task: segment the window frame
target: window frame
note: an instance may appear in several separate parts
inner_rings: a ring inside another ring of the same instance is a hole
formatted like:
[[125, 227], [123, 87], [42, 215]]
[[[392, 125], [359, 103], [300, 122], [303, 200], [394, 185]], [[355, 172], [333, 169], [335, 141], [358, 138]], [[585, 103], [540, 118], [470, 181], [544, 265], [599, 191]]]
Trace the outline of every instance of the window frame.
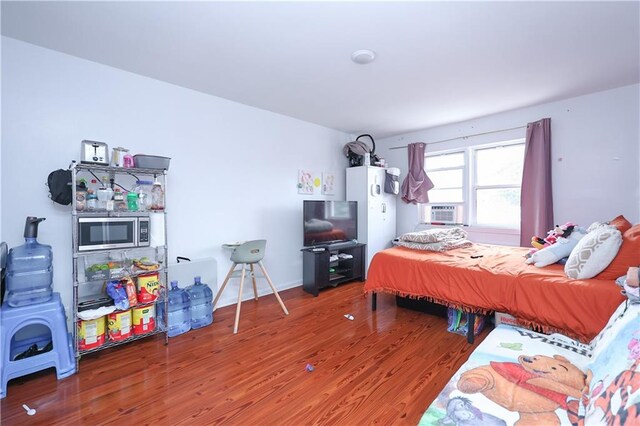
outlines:
[[[464, 148], [454, 148], [435, 152], [425, 153], [425, 163], [427, 157], [434, 157], [444, 155], [460, 153], [463, 154], [463, 160], [464, 162], [462, 166], [428, 169], [424, 166], [425, 173], [436, 171], [462, 170], [462, 202], [451, 202], [429, 203], [419, 204], [419, 219], [420, 223], [427, 223], [427, 208], [432, 204], [445, 204], [463, 206], [463, 221], [468, 224], [467, 207], [469, 192], [468, 188], [469, 176], [469, 153], [468, 149], [463, 147]], [[457, 189], [457, 187], [450, 187], [442, 189]]]
[[463, 198], [463, 202], [451, 202], [431, 203], [420, 204], [419, 213], [419, 223], [428, 224], [427, 208], [433, 204], [442, 204], [459, 205], [463, 206], [463, 219], [464, 223], [477, 229], [494, 230], [503, 231], [509, 233], [520, 231], [520, 227], [488, 225], [478, 224], [476, 215], [477, 205], [477, 198], [476, 194], [478, 189], [490, 189], [521, 188], [522, 184], [477, 185], [477, 153], [482, 150], [500, 147], [504, 147], [516, 145], [525, 145], [525, 138], [517, 138], [504, 141], [482, 144], [425, 153], [425, 162], [428, 157], [457, 153], [462, 153], [464, 157], [464, 165], [461, 167], [452, 167], [432, 169], [427, 169], [426, 163], [424, 169], [427, 174], [434, 171], [458, 170], [462, 168], [463, 172], [463, 187], [462, 185]]
[[470, 226], [481, 228], [503, 229], [510, 230], [520, 230], [520, 226], [513, 227], [509, 226], [502, 226], [478, 224], [476, 212], [477, 208], [477, 189], [510, 189], [517, 188], [521, 189], [523, 183], [517, 184], [483, 185], [478, 185], [477, 180], [477, 155], [478, 151], [489, 149], [519, 145], [525, 145], [525, 138], [519, 138], [510, 140], [486, 144], [470, 146], [466, 149], [469, 149], [470, 160], [469, 164], [471, 176], [469, 183], [469, 191], [468, 198], [469, 202], [466, 206], [469, 213], [467, 218]]
[[435, 153], [425, 154], [425, 162], [427, 157], [434, 157], [446, 155], [462, 153], [464, 162], [462, 166], [447, 167], [443, 167], [431, 169], [424, 168], [427, 175], [431, 172], [462, 170], [462, 187], [454, 187], [438, 188], [441, 189], [462, 189], [462, 201], [456, 202], [442, 202], [449, 204], [465, 204], [468, 197], [468, 174], [469, 154], [466, 149], [454, 149], [442, 151]]

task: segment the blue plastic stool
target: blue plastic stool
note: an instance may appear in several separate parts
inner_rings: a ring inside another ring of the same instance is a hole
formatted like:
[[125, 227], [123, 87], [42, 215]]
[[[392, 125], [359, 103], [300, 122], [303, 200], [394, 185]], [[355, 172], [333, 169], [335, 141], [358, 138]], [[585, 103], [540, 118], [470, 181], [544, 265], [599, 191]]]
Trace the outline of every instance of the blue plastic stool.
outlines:
[[[0, 398], [5, 398], [7, 390], [7, 384], [9, 380], [27, 375], [51, 367], [55, 367], [58, 380], [74, 374], [76, 370], [72, 340], [68, 334], [65, 314], [59, 293], [53, 293], [52, 299], [47, 302], [18, 307], [10, 307], [5, 300], [0, 310], [0, 378]], [[12, 342], [14, 336], [22, 329], [34, 325], [42, 325], [49, 328], [53, 345], [52, 350], [26, 358], [13, 361], [14, 357], [36, 342], [40, 349], [49, 342], [49, 336], [38, 336], [18, 341]]]

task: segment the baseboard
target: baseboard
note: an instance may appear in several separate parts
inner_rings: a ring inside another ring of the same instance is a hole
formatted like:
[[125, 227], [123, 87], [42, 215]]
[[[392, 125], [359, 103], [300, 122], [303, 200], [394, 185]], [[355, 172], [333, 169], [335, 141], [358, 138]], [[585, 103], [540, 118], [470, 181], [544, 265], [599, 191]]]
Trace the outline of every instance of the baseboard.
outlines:
[[[229, 288], [229, 284], [222, 295], [216, 306], [216, 309], [226, 306], [237, 304], [237, 288], [233, 291]], [[264, 279], [258, 279], [258, 297], [267, 296], [272, 294], [272, 291]], [[302, 286], [302, 282], [294, 281], [288, 283], [276, 285], [276, 289], [280, 292], [292, 288]], [[253, 300], [253, 293], [251, 281], [249, 279], [249, 286], [245, 281], [245, 288], [243, 294], [242, 301]]]

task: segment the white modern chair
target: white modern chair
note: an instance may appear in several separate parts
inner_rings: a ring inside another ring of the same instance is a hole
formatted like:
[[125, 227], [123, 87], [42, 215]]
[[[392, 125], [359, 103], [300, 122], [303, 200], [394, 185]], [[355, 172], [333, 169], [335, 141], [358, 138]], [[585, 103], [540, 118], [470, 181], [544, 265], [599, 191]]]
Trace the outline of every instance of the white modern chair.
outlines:
[[[238, 246], [233, 250], [230, 259], [233, 263], [220, 289], [217, 294], [213, 303], [214, 310], [218, 300], [227, 285], [230, 278], [240, 276], [241, 278], [237, 304], [234, 328], [234, 334], [237, 334], [240, 314], [245, 275], [246, 274], [252, 277], [254, 297], [258, 301], [255, 270], [253, 265], [257, 263], [283, 310], [286, 316], [289, 314], [284, 304], [270, 278], [262, 262], [265, 254], [266, 240], [256, 240], [252, 241], [248, 241]], [[235, 270], [236, 266], [242, 264], [241, 270]], [[248, 264], [249, 268], [245, 268]]]

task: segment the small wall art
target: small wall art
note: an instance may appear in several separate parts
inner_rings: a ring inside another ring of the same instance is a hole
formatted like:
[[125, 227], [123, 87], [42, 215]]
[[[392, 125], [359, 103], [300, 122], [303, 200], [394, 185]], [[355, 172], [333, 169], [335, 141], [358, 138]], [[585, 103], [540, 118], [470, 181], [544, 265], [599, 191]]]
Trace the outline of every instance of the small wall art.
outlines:
[[298, 194], [307, 194], [309, 195], [314, 193], [314, 181], [313, 172], [306, 170], [300, 169], [298, 172], [298, 181], [297, 186], [298, 190]]
[[335, 195], [335, 181], [336, 181], [334, 172], [322, 172], [322, 195]]

